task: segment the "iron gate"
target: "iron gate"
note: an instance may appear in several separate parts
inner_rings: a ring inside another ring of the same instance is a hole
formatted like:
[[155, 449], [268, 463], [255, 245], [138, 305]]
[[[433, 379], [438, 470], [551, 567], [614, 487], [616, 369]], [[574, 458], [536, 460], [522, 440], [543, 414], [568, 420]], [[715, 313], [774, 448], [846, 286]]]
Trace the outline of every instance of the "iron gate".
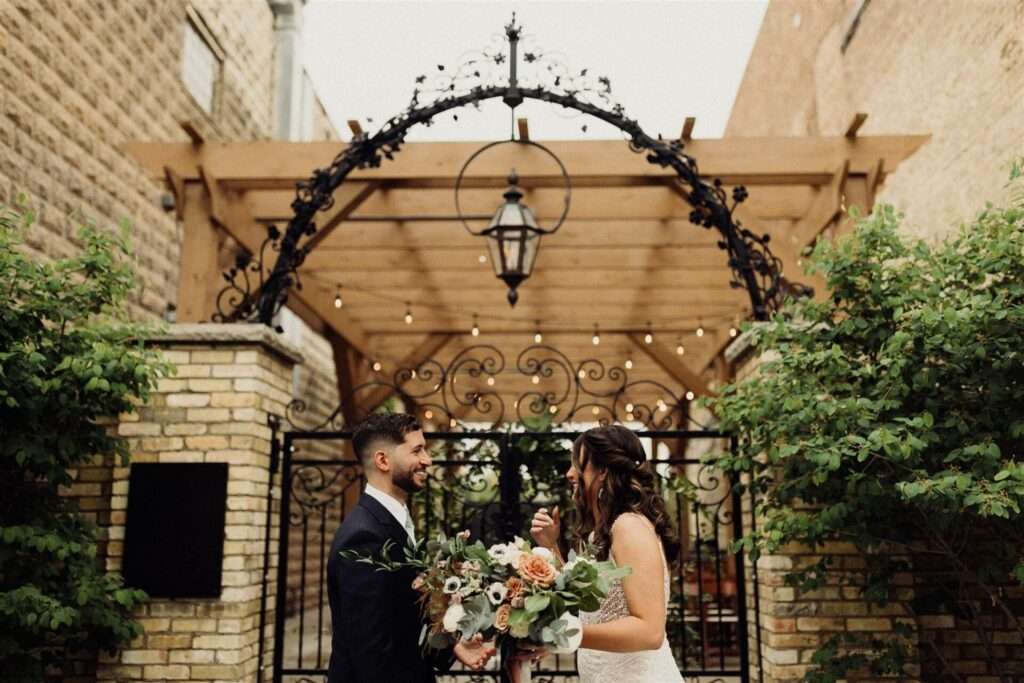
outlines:
[[[744, 533], [742, 497], [718, 473], [687, 452], [696, 443], [729, 438], [725, 434], [706, 430], [637, 431], [647, 446], [682, 543], [681, 560], [674, 569], [666, 635], [686, 680], [731, 680], [746, 683], [750, 678], [747, 586], [742, 555], [729, 554], [727, 544]], [[351, 433], [343, 431], [307, 432], [285, 432], [280, 443], [281, 477], [280, 533], [277, 556], [278, 576], [275, 602], [272, 676], [274, 683], [325, 680], [330, 656], [330, 620], [325, 582], [328, 550], [334, 533], [362, 489], [361, 465], [349, 454]], [[488, 544], [526, 533], [534, 509], [561, 501], [564, 507], [569, 486], [557, 482], [568, 466], [568, 446], [580, 431], [490, 431], [486, 432], [431, 432], [426, 435], [435, 458], [426, 488], [412, 502], [419, 537], [468, 529]], [[563, 680], [575, 675], [574, 657], [552, 657], [534, 674], [537, 681]], [[499, 678], [496, 671], [451, 673], [457, 681], [485, 681]], [[752, 603], [756, 631], [756, 594]]]

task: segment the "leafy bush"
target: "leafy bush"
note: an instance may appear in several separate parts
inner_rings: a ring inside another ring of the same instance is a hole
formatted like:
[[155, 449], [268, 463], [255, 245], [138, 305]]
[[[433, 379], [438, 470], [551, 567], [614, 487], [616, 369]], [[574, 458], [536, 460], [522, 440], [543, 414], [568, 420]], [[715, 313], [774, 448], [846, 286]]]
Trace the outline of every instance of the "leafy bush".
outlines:
[[[755, 557], [794, 542], [817, 549], [830, 540], [850, 541], [868, 554], [869, 570], [860, 582], [866, 598], [881, 605], [894, 598], [894, 574], [909, 567], [897, 558], [914, 561], [913, 572], [932, 571], [944, 577], [943, 595], [935, 600], [974, 627], [994, 673], [1006, 679], [990, 631], [1000, 622], [1022, 634], [1021, 617], [1001, 588], [1024, 579], [1024, 453], [1024, 205], [1002, 209], [989, 206], [954, 236], [934, 247], [901, 239], [897, 233], [900, 216], [890, 207], [878, 207], [849, 238], [817, 246], [810, 266], [826, 278], [832, 295], [825, 301], [801, 301], [753, 332], [763, 363], [753, 377], [726, 388], [712, 404], [725, 429], [740, 435], [735, 450], [715, 457], [716, 464], [728, 472], [750, 475], [763, 523], [739, 543]], [[815, 660], [820, 666], [807, 680], [837, 680], [853, 667], [896, 672], [906, 654], [895, 639], [873, 643], [848, 633], [831, 640]], [[791, 572], [786, 580], [800, 589], [813, 589], [834, 578], [832, 557], [825, 552], [820, 563]]]
[[22, 234], [31, 224], [31, 215], [0, 207], [0, 422], [0, 665], [5, 681], [41, 680], [46, 665], [60, 661], [67, 650], [113, 649], [142, 633], [139, 625], [130, 618], [131, 609], [146, 595], [123, 587], [120, 576], [103, 573], [96, 558], [96, 532], [59, 491], [73, 482], [69, 470], [113, 453], [127, 463], [128, 447], [102, 424], [103, 419], [132, 410], [137, 401], [144, 401], [158, 378], [169, 370], [143, 343], [149, 327], [124, 321], [119, 308], [134, 286], [133, 274], [123, 258], [128, 252], [127, 236], [111, 237], [89, 227], [81, 230], [82, 255], [45, 264], [31, 261], [20, 247]]

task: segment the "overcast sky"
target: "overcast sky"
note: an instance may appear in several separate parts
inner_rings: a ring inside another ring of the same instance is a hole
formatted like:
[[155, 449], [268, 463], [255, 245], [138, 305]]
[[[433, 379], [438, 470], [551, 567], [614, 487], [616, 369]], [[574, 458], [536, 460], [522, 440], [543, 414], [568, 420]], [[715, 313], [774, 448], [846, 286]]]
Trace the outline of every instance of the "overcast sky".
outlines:
[[[678, 137], [685, 116], [697, 116], [694, 137], [717, 137], [722, 134], [768, 0], [580, 1], [423, 1], [310, 0], [304, 14], [304, 60], [316, 89], [338, 131], [348, 139], [347, 119], [360, 119], [368, 131], [406, 108], [419, 74], [436, 72], [436, 64], [456, 65], [467, 52], [489, 46], [515, 11], [525, 33], [543, 50], [557, 53], [574, 70], [585, 68], [610, 78], [614, 96], [648, 133]], [[510, 127], [508, 108], [495, 100], [478, 112], [464, 109], [456, 123], [449, 114], [432, 127], [419, 126], [410, 133], [409, 140], [486, 140], [508, 136]], [[604, 139], [621, 137], [614, 128], [544, 103], [526, 102], [515, 113], [529, 118], [531, 136], [537, 139]]]

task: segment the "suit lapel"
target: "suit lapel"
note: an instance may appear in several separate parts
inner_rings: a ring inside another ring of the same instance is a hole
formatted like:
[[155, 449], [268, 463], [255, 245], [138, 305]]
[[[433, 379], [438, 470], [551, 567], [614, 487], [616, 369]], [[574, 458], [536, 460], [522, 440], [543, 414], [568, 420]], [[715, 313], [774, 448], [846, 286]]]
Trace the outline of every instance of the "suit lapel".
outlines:
[[409, 537], [407, 532], [404, 528], [382, 504], [371, 496], [363, 492], [358, 504], [368, 511], [378, 524], [388, 529], [390, 537], [404, 547], [407, 542]]

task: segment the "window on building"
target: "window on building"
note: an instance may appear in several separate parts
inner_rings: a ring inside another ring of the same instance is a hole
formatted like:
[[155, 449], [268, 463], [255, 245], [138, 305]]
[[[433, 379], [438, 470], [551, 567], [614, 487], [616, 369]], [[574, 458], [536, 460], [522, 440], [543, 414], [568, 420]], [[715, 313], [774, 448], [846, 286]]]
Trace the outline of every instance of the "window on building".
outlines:
[[224, 52], [199, 14], [189, 6], [185, 25], [182, 64], [182, 80], [186, 88], [201, 108], [209, 114], [213, 114], [217, 93], [217, 88], [224, 59]]

